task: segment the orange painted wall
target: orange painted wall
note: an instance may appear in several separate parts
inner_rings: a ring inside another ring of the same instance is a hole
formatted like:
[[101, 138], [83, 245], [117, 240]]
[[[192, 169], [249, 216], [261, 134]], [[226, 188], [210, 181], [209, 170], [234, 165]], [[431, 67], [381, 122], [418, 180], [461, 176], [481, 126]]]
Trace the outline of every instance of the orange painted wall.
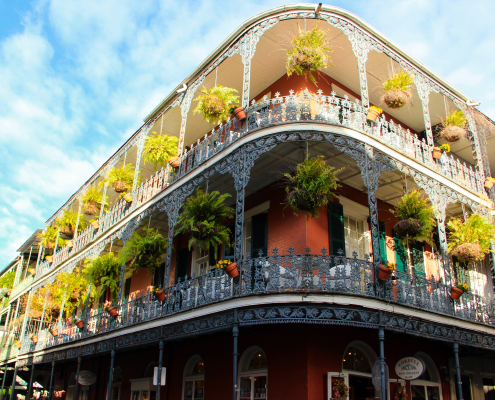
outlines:
[[142, 291], [145, 291], [151, 286], [153, 273], [149, 268], [144, 269], [139, 269], [134, 272], [132, 276], [130, 288], [130, 296], [137, 295]]

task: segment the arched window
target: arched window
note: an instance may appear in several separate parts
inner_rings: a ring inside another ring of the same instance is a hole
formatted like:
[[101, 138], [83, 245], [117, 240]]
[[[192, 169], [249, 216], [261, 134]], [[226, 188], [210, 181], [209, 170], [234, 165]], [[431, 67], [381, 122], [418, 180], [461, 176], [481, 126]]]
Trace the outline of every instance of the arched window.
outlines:
[[196, 400], [204, 398], [204, 376], [205, 368], [204, 363], [202, 359], [199, 355], [193, 355], [186, 364], [184, 371], [184, 376], [183, 380], [184, 382], [183, 399], [191, 399]]
[[423, 362], [424, 370], [421, 376], [411, 382], [411, 389], [412, 395], [415, 400], [441, 400], [442, 397], [440, 385], [441, 385], [440, 375], [434, 362], [430, 356], [423, 352], [419, 352], [414, 356]]
[[265, 354], [262, 349], [254, 345], [246, 350], [241, 357], [239, 364], [239, 379], [238, 384], [239, 390], [238, 400], [267, 399], [267, 359]]

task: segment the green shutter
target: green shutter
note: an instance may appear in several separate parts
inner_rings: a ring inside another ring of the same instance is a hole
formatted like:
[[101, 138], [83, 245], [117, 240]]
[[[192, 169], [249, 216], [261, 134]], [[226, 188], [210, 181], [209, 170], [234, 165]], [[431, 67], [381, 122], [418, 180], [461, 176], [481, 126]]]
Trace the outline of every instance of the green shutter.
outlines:
[[421, 242], [418, 242], [411, 244], [411, 248], [412, 262], [415, 269], [415, 272], [419, 274], [425, 274], [425, 267], [424, 258], [423, 243]]
[[183, 279], [189, 272], [190, 262], [190, 253], [188, 249], [189, 248], [178, 249], [177, 255], [176, 268], [176, 272], [175, 283], [177, 283], [179, 278]]
[[330, 255], [338, 255], [338, 251], [341, 249], [344, 253], [342, 254], [345, 255], [345, 241], [344, 222], [343, 207], [340, 203], [329, 202], [327, 205], [328, 212], [328, 216], [329, 242], [330, 251], [329, 252]]
[[385, 224], [383, 221], [379, 221], [379, 241], [382, 263], [386, 264], [388, 262], [387, 260], [387, 256], [386, 237]]
[[268, 222], [267, 213], [262, 213], [252, 217], [251, 232], [251, 258], [255, 258], [259, 257], [259, 252], [262, 251], [263, 256], [267, 256], [267, 248]]
[[407, 263], [407, 249], [402, 244], [401, 240], [395, 236], [395, 233], [393, 238], [394, 242], [395, 256], [396, 269], [399, 271], [404, 272], [408, 272]]

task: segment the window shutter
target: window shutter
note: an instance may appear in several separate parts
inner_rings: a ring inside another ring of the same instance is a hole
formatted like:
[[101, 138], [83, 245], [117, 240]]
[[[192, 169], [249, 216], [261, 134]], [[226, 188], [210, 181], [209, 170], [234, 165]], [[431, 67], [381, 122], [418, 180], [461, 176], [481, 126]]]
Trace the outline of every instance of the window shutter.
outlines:
[[124, 297], [125, 301], [127, 301], [130, 295], [131, 281], [131, 277], [130, 277], [125, 280], [124, 293]]
[[343, 255], [345, 256], [345, 243], [344, 220], [343, 207], [340, 203], [329, 202], [327, 205], [328, 213], [328, 217], [329, 239], [330, 255], [338, 255], [338, 250], [342, 249], [344, 251]]
[[425, 274], [425, 265], [424, 260], [423, 243], [421, 242], [418, 242], [411, 244], [411, 248], [412, 262], [415, 269], [415, 272], [419, 274]]
[[157, 268], [155, 268], [153, 278], [153, 285], [157, 287], [162, 286], [163, 286], [163, 282], [165, 270], [165, 267], [166, 263], [164, 262], [160, 264], [161, 265]]
[[268, 224], [267, 213], [262, 213], [252, 217], [251, 236], [252, 247], [251, 252], [251, 258], [257, 258], [261, 249], [263, 256], [267, 256], [267, 236]]
[[226, 225], [230, 232], [229, 234], [231, 246], [227, 249], [224, 245], [223, 247], [222, 254], [222, 259], [234, 260], [235, 253], [234, 248], [235, 250], [235, 224], [229, 224], [231, 223], [227, 224]]
[[395, 255], [395, 259], [396, 269], [402, 272], [408, 272], [407, 265], [407, 254], [406, 249], [402, 244], [400, 239], [396, 237], [394, 232], [394, 238], [393, 236], [394, 243]]
[[386, 237], [385, 224], [383, 221], [379, 221], [379, 241], [381, 257], [383, 263], [385, 264], [389, 261], [387, 261], [387, 256]]
[[178, 250], [177, 254], [176, 271], [175, 283], [177, 283], [179, 278], [183, 280], [185, 276], [189, 274], [190, 264], [190, 253], [188, 249], [189, 248], [183, 248]]

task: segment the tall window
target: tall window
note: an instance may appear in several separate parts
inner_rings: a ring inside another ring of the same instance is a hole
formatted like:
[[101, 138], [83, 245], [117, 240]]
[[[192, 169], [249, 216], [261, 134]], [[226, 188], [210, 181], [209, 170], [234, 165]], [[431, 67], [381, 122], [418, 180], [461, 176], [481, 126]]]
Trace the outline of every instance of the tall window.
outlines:
[[184, 370], [184, 374], [183, 399], [187, 399], [196, 400], [204, 398], [204, 374], [205, 368], [204, 363], [202, 359], [199, 355], [194, 355], [196, 356], [191, 357], [187, 363]]
[[366, 220], [363, 220], [351, 215], [344, 213], [344, 221], [345, 243], [345, 253], [348, 257], [352, 257], [354, 252], [358, 253], [358, 258], [363, 260], [367, 249], [369, 240], [368, 229]]
[[261, 348], [255, 346], [246, 350], [242, 355], [239, 366], [239, 383], [238, 381], [239, 392], [238, 399], [241, 400], [267, 399], [267, 359], [265, 354]]

